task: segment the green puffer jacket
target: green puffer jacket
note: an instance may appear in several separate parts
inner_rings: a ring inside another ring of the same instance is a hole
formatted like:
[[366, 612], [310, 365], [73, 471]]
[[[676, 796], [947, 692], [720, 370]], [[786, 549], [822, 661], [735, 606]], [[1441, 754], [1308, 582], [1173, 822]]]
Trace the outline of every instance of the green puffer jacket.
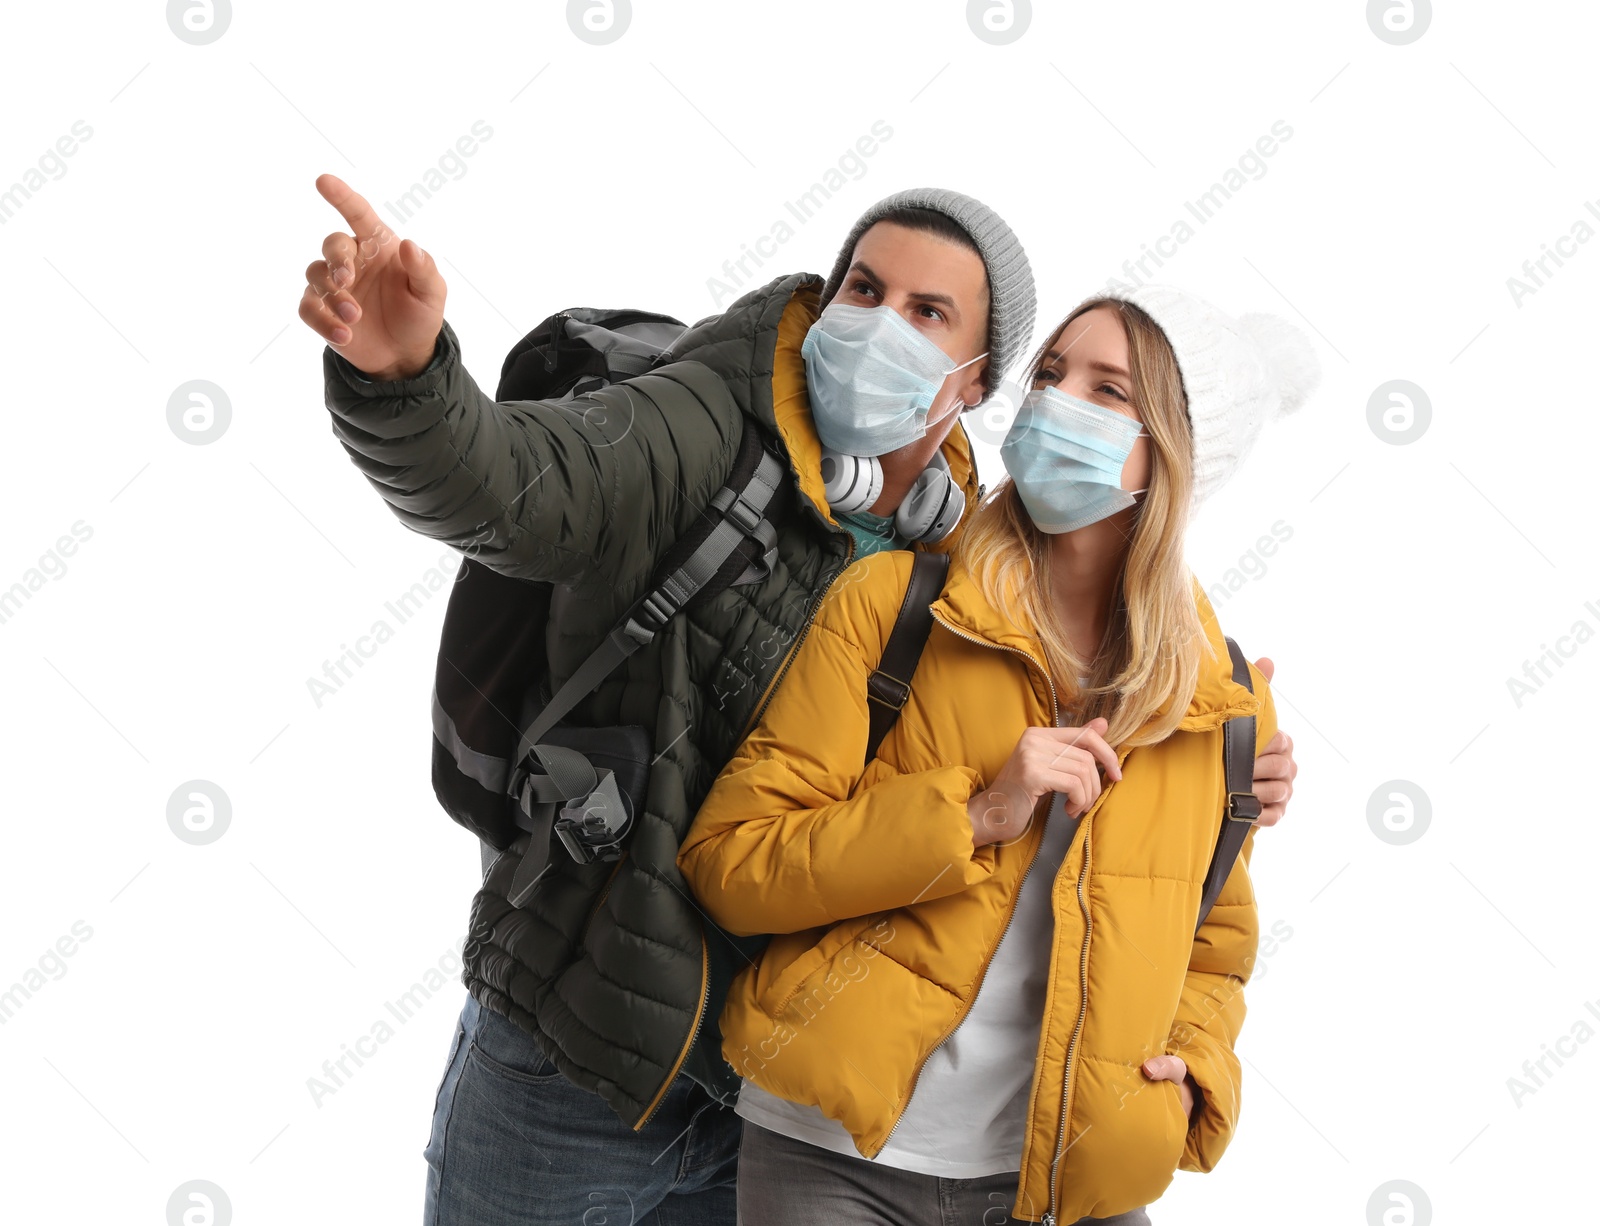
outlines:
[[[799, 346], [817, 314], [821, 277], [792, 273], [754, 291], [682, 335], [664, 365], [561, 406], [537, 401], [498, 404], [482, 392], [461, 363], [458, 340], [446, 321], [430, 368], [409, 380], [365, 383], [331, 347], [324, 350], [326, 397], [335, 435], [406, 527], [462, 550], [503, 575], [555, 583], [546, 641], [553, 685], [559, 686], [644, 591], [656, 565], [724, 482], [738, 450], [743, 420], [751, 420], [788, 462], [792, 483], [774, 502], [778, 557], [770, 575], [681, 612], [573, 713], [572, 722], [586, 725], [639, 724], [650, 730], [656, 752], [644, 807], [621, 860], [579, 866], [557, 846], [529, 904], [516, 910], [505, 895], [528, 838], [524, 833], [493, 862], [473, 903], [463, 981], [478, 1001], [533, 1033], [563, 1075], [600, 1095], [635, 1129], [642, 1127], [680, 1071], [731, 1104], [740, 1082], [721, 1056], [717, 1021], [732, 976], [763, 948], [766, 938], [733, 938], [702, 915], [675, 864], [679, 845], [711, 784], [759, 713], [828, 587], [850, 562], [854, 542], [828, 513]], [[976, 476], [965, 434], [958, 427], [943, 446], [953, 476], [976, 504]]]

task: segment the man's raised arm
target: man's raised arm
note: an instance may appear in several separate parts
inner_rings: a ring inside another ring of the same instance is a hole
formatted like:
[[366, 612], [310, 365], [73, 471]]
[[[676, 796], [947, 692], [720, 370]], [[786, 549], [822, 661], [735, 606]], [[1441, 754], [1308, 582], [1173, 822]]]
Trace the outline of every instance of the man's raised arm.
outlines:
[[[602, 572], [611, 583], [649, 562], [647, 521], [653, 516], [671, 525], [682, 498], [705, 500], [716, 487], [700, 488], [738, 445], [738, 410], [724, 390], [684, 371], [678, 380], [649, 375], [560, 405], [543, 402], [497, 403], [482, 391], [464, 367], [457, 336], [443, 317], [446, 286], [431, 257], [410, 240], [401, 241], [358, 194], [333, 175], [322, 175], [316, 187], [350, 224], [352, 233], [334, 232], [323, 241], [323, 257], [308, 266], [299, 317], [324, 339], [325, 398], [335, 433], [357, 465], [408, 529], [458, 548], [504, 575], [565, 583]], [[703, 411], [711, 420], [704, 455], [684, 466], [655, 397]]]

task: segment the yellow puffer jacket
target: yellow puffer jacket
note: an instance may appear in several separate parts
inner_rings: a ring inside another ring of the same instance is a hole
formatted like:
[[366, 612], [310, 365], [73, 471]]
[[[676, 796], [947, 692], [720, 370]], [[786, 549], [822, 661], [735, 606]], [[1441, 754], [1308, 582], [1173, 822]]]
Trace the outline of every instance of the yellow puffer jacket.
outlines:
[[[878, 663], [906, 589], [914, 554], [901, 550], [865, 557], [837, 581], [763, 718], [719, 776], [682, 845], [677, 863], [712, 919], [733, 933], [776, 933], [757, 964], [739, 973], [721, 1017], [724, 1056], [745, 1078], [790, 1101], [814, 1105], [846, 1127], [863, 1157], [876, 1157], [909, 1099], [922, 1063], [965, 1016], [1010, 916], [1021, 880], [1040, 844], [1043, 819], [1016, 841], [974, 849], [965, 802], [999, 773], [1026, 727], [1053, 725], [1056, 705], [1037, 637], [986, 602], [972, 576], [953, 564], [908, 703], [871, 764], [861, 770], [868, 731], [866, 677]], [[1257, 753], [1277, 729], [1266, 680], [1252, 668], [1253, 694], [1233, 680], [1229, 652], [1199, 582], [1194, 593], [1211, 651], [1179, 730], [1160, 744], [1119, 752], [1124, 777], [1106, 786], [1079, 826], [1053, 885], [1052, 975], [1035, 1066], [1014, 1216], [1063, 1222], [1119, 1214], [1158, 1199], [1178, 1169], [1209, 1171], [1223, 1154], [1238, 1119], [1241, 1073], [1233, 1048], [1245, 1014], [1242, 989], [1255, 959], [1259, 922], [1248, 871], [1255, 830], [1200, 933], [1193, 931], [1225, 801], [1221, 727], [1232, 716], [1256, 714]], [[1175, 1082], [1147, 1080], [1139, 1066], [1163, 1052], [1181, 1055], [1203, 1093], [1203, 1113], [1189, 1127]]]

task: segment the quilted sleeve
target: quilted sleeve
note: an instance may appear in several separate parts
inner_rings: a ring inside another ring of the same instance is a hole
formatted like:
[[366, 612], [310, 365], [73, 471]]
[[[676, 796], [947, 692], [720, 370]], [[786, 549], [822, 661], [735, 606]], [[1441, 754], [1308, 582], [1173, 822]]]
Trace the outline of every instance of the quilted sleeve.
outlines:
[[703, 364], [679, 363], [673, 375], [647, 374], [569, 401], [496, 402], [484, 393], [464, 367], [457, 335], [445, 320], [431, 365], [411, 379], [371, 382], [330, 347], [324, 349], [325, 399], [334, 432], [351, 458], [404, 526], [474, 557], [495, 571], [521, 579], [571, 582], [600, 573], [610, 578], [650, 566], [662, 536], [711, 498], [731, 467], [740, 437], [742, 415], [720, 379]]

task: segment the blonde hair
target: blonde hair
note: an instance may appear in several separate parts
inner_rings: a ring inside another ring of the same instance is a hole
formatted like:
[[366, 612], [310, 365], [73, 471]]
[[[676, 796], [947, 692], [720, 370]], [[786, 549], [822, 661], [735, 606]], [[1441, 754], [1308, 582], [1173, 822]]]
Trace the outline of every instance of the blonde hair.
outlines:
[[[1179, 366], [1165, 334], [1149, 315], [1133, 304], [1098, 296], [1081, 304], [1062, 323], [1031, 361], [1029, 383], [1036, 377], [1061, 332], [1077, 317], [1102, 306], [1116, 309], [1129, 341], [1132, 403], [1139, 408], [1153, 447], [1151, 477], [1112, 596], [1105, 640], [1092, 660], [1079, 659], [1057, 616], [1050, 567], [1050, 536], [1036, 528], [1009, 477], [978, 507], [956, 546], [955, 558], [973, 574], [990, 604], [1022, 615], [1015, 620], [1037, 633], [1067, 721], [1080, 725], [1099, 715], [1108, 719], [1107, 742], [1125, 748], [1162, 741], [1175, 730], [1195, 693], [1202, 649], [1208, 649], [1183, 552], [1193, 480], [1191, 430]], [[1170, 701], [1167, 711], [1146, 728], [1146, 724]]]

